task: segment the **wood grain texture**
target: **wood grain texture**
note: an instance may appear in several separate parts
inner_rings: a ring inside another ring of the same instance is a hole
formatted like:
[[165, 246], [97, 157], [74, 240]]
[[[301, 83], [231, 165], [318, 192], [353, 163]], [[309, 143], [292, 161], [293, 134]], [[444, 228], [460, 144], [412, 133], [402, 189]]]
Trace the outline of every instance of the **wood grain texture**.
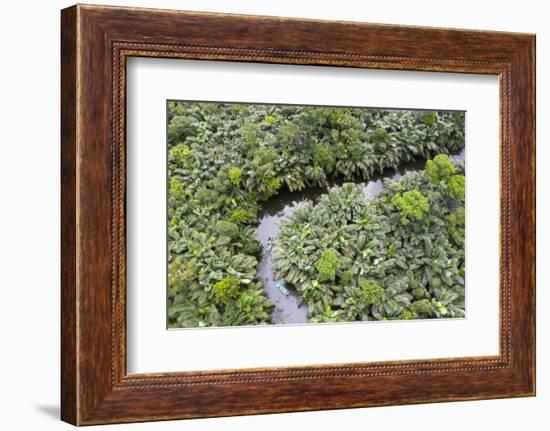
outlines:
[[[62, 11], [62, 420], [78, 425], [198, 417], [328, 409], [534, 395], [535, 389], [535, 156], [534, 127], [535, 39], [533, 35], [307, 20], [78, 5]], [[126, 273], [125, 250], [125, 140], [126, 59], [131, 56], [335, 66], [493, 74], [500, 76], [501, 134], [501, 211], [500, 354], [495, 357], [444, 358], [431, 360], [256, 369], [126, 375], [125, 324]]]

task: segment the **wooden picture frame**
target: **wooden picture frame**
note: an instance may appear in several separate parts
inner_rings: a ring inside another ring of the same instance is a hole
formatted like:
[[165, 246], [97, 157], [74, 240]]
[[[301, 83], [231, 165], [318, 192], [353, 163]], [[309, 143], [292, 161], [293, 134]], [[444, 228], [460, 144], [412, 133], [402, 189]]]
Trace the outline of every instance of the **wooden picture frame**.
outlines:
[[[535, 35], [522, 34], [278, 18], [79, 5], [62, 10], [61, 41], [62, 236], [61, 417], [65, 422], [81, 425], [360, 407], [527, 396], [535, 395]], [[492, 357], [468, 357], [337, 365], [127, 375], [126, 369], [125, 274], [125, 134], [126, 60], [132, 56], [355, 67], [360, 68], [493, 74], [500, 77], [501, 218], [500, 281], [500, 355]]]

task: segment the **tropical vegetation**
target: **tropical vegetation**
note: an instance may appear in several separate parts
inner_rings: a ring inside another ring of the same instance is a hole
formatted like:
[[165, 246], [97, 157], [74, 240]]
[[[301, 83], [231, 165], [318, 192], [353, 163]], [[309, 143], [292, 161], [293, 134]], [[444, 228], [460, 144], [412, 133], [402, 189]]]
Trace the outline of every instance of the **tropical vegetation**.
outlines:
[[[309, 202], [300, 206], [282, 225], [274, 244], [274, 253], [278, 275], [296, 288], [308, 307], [309, 320], [313, 322], [328, 322], [366, 320], [407, 319], [465, 316], [464, 278], [465, 274], [464, 240], [465, 228], [463, 165], [456, 166], [444, 155], [434, 158], [447, 170], [436, 180], [429, 176], [429, 170], [408, 173], [399, 179], [386, 181], [383, 191], [374, 200], [367, 197], [363, 184], [346, 183], [339, 187], [332, 187], [316, 204]], [[461, 183], [460, 193], [456, 192], [456, 183]]]
[[[455, 112], [191, 102], [168, 102], [168, 327], [190, 327], [270, 324], [272, 307], [256, 271], [262, 250], [255, 230], [262, 206], [268, 199], [283, 191], [296, 191], [315, 186], [328, 189], [318, 202], [302, 205], [281, 227], [273, 248], [278, 275], [299, 294], [308, 307], [308, 321], [315, 322], [464, 316], [464, 200], [465, 186], [463, 166], [451, 162], [447, 155], [459, 153], [464, 147], [464, 112]], [[407, 174], [398, 181], [388, 181], [379, 197], [369, 200], [360, 184], [388, 168], [397, 168], [405, 161], [428, 159], [426, 170]], [[335, 180], [350, 181], [341, 186], [330, 187]]]

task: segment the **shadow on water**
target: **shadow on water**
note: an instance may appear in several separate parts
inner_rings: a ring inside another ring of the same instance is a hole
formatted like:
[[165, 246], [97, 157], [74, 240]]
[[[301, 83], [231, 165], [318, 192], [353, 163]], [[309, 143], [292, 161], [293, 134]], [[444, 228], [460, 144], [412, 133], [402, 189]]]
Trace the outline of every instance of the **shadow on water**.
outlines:
[[[307, 305], [303, 304], [297, 292], [290, 286], [285, 284], [284, 280], [276, 278], [275, 267], [272, 256], [271, 243], [277, 235], [282, 221], [292, 215], [298, 205], [306, 201], [317, 202], [323, 193], [327, 193], [327, 188], [317, 187], [311, 187], [304, 190], [291, 192], [287, 188], [263, 204], [259, 216], [259, 223], [256, 229], [262, 248], [262, 256], [257, 268], [257, 276], [263, 283], [265, 293], [274, 305], [272, 316], [272, 324], [298, 324], [307, 322]], [[407, 172], [423, 170], [426, 162], [425, 158], [403, 163], [398, 169], [387, 168], [381, 173], [373, 176], [371, 180], [367, 182], [363, 180], [346, 180], [342, 178], [330, 179], [329, 187], [342, 184], [346, 182], [364, 183], [366, 195], [371, 198], [375, 197], [382, 191], [385, 179], [397, 180]], [[452, 160], [456, 162], [464, 161], [465, 156], [464, 149], [457, 155], [451, 156]]]

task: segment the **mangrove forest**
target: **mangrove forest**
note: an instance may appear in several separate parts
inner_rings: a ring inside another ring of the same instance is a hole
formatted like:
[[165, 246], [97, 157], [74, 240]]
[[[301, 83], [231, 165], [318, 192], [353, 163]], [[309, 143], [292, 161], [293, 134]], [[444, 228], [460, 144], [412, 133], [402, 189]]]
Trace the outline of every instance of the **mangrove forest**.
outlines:
[[465, 112], [314, 106], [169, 101], [167, 107], [168, 194], [167, 211], [168, 252], [168, 328], [179, 328], [271, 324], [293, 324], [465, 317]]

